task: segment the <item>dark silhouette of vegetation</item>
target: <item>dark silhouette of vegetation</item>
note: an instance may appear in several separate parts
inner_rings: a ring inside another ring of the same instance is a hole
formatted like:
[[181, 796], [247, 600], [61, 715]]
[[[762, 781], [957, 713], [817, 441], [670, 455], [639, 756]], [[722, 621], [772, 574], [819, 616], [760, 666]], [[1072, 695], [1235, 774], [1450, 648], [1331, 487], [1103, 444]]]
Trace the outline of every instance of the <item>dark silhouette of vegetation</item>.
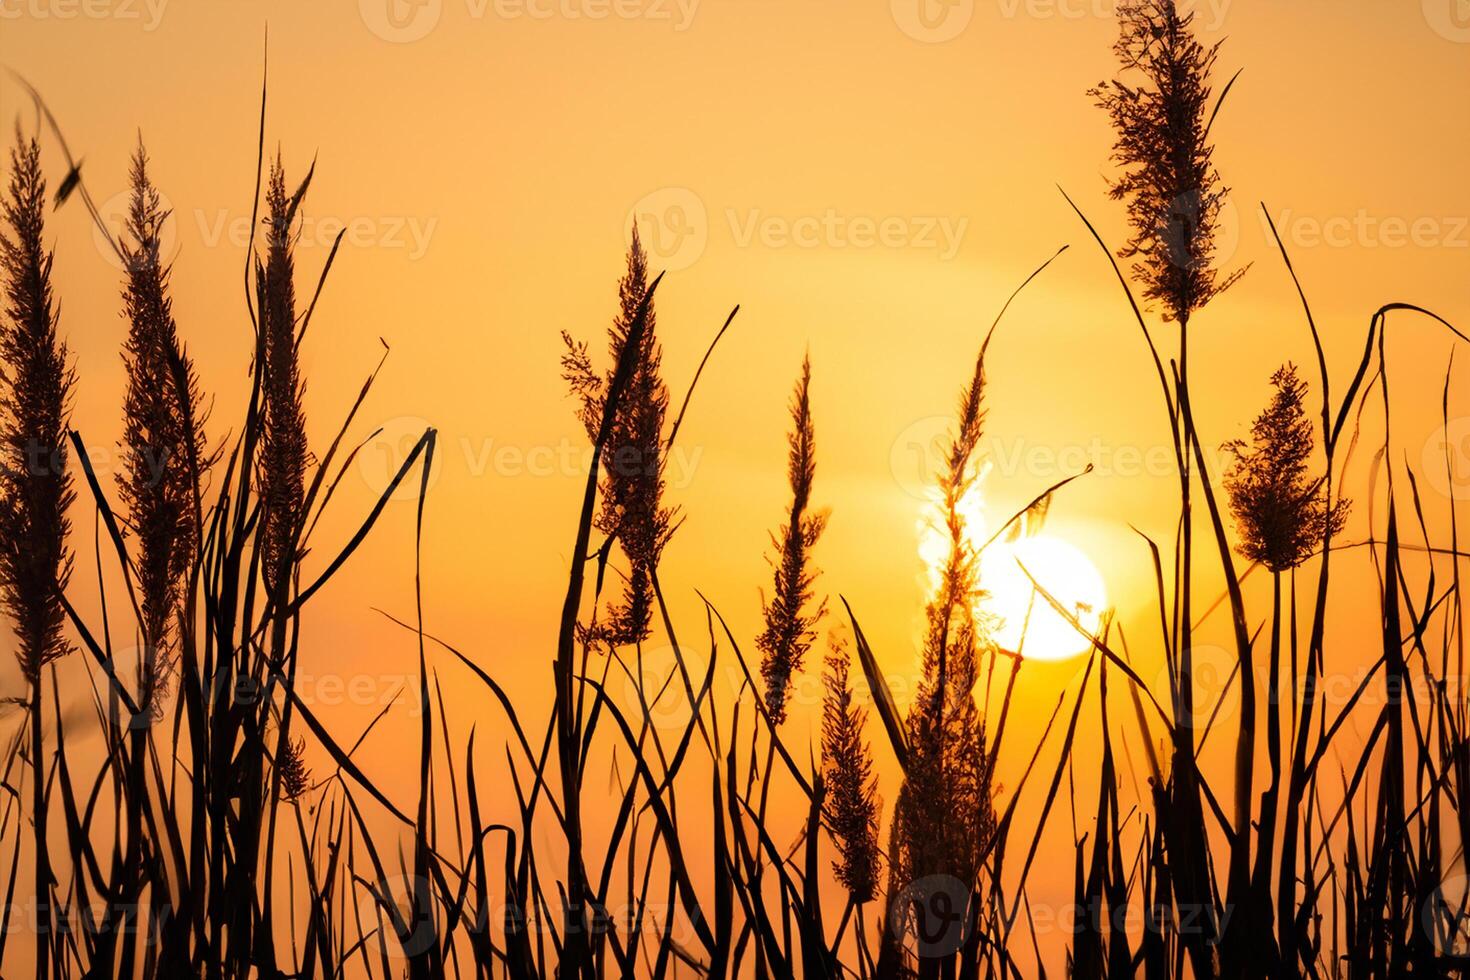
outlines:
[[1123, 173], [1110, 187], [1113, 199], [1127, 201], [1132, 237], [1118, 255], [1136, 261], [1134, 271], [1146, 298], [1161, 303], [1166, 317], [1186, 326], [1192, 314], [1237, 281], [1243, 270], [1221, 277], [1214, 262], [1221, 210], [1229, 196], [1212, 161], [1213, 148], [1209, 140], [1213, 116], [1211, 80], [1221, 44], [1205, 47], [1192, 32], [1193, 13], [1181, 13], [1175, 0], [1124, 0], [1117, 9], [1121, 33], [1114, 50], [1124, 73], [1141, 73], [1144, 83], [1136, 86], [1120, 79], [1102, 83], [1090, 93], [1110, 117], [1117, 137], [1113, 154]]
[[201, 396], [192, 363], [180, 344], [169, 293], [169, 270], [161, 253], [162, 229], [169, 217], [147, 173], [147, 154], [140, 143], [133, 160], [127, 229], [124, 313], [129, 325], [123, 357], [128, 380], [124, 403], [123, 470], [117, 479], [128, 526], [138, 540], [137, 568], [141, 613], [137, 700], [149, 718], [161, 716], [167, 687], [174, 668], [176, 622], [200, 542], [198, 511], [200, 465], [208, 462], [202, 432]]
[[816, 636], [815, 626], [825, 614], [825, 599], [813, 606], [813, 587], [817, 574], [811, 565], [811, 552], [826, 526], [827, 514], [809, 509], [816, 466], [816, 449], [810, 402], [810, 358], [806, 358], [791, 401], [793, 427], [789, 437], [788, 479], [793, 496], [788, 520], [771, 539], [776, 555], [774, 561], [774, 585], [770, 599], [763, 603], [765, 628], [755, 641], [764, 658], [760, 669], [766, 683], [766, 704], [773, 721], [778, 725], [786, 719], [786, 701], [792, 675], [800, 670]]
[[[956, 433], [950, 441], [938, 480], [947, 554], [936, 590], [927, 607], [921, 681], [906, 721], [909, 756], [892, 823], [889, 902], [899, 902], [889, 909], [890, 936], [910, 927], [922, 936], [942, 933], [945, 928], [931, 921], [937, 903], [935, 890], [957, 881], [966, 896], [975, 887], [984, 850], [995, 827], [990, 797], [992, 772], [983, 716], [974, 698], [984, 651], [992, 643], [984, 617], [978, 612], [978, 558], [962, 505], [975, 486], [975, 452], [983, 429], [984, 353], [982, 348], [971, 381], [961, 394]], [[953, 961], [958, 949], [947, 949], [939, 956], [921, 956], [920, 976], [938, 976], [944, 960]], [[889, 942], [889, 963], [880, 963], [880, 970], [890, 967], [895, 944]]]
[[853, 901], [862, 906], [877, 896], [881, 872], [879, 834], [881, 803], [877, 795], [871, 748], [864, 737], [865, 716], [856, 703], [849, 675], [850, 658], [846, 646], [835, 641], [827, 659], [822, 728], [822, 772], [827, 794], [823, 816], [836, 843], [839, 856], [833, 862], [834, 873]]
[[[1418, 323], [1470, 340], [1437, 314], [1405, 302], [1378, 309], [1345, 387], [1330, 375], [1325, 341], [1283, 246], [1321, 371], [1311, 388], [1289, 364], [1225, 473], [1209, 472], [1189, 393], [1189, 320], [1238, 277], [1214, 268], [1222, 189], [1208, 145], [1215, 57], [1169, 0], [1130, 0], [1120, 8], [1122, 69], [1145, 84], [1110, 83], [1093, 92], [1115, 125], [1132, 237], [1120, 256], [1082, 219], [1115, 273], [1155, 366], [1180, 478], [1176, 540], [1138, 544], [1154, 571], [1158, 648], [1129, 639], [1107, 610], [1092, 630], [1050, 588], [1045, 569], [1029, 569], [1033, 608], [1052, 607], [1090, 647], [1050, 714], [1025, 719], [1018, 749], [1013, 699], [1028, 649], [1001, 650], [979, 573], [991, 543], [1034, 532], [1078, 473], [1061, 479], [996, 528], [972, 526], [995, 326], [1048, 260], [1009, 297], [981, 346], [935, 476], [934, 526], [946, 544], [926, 601], [913, 699], [901, 706], [888, 681], [900, 658], [876, 653], [851, 605], [824, 664], [819, 750], [791, 744], [803, 710], [792, 694], [825, 612], [812, 557], [828, 514], [811, 506], [817, 459], [807, 359], [794, 389], [786, 448], [791, 496], [772, 542], [773, 586], [755, 636], [740, 636], [705, 594], [693, 635], [666, 602], [658, 566], [678, 518], [665, 496], [664, 469], [701, 372], [736, 313], [723, 323], [670, 426], [651, 271], [635, 230], [604, 371], [569, 337], [562, 365], [591, 447], [556, 638], [550, 711], [534, 720], [501, 687], [502, 650], [467, 651], [425, 632], [417, 552], [413, 616], [385, 618], [417, 645], [415, 800], [395, 801], [376, 776], [387, 763], [359, 750], [389, 709], [349, 734], [298, 690], [303, 622], [409, 480], [417, 479], [416, 544], [427, 520], [437, 432], [425, 430], [346, 541], [328, 545], [315, 530], [357, 453], [357, 416], [375, 384], [371, 374], [332, 440], [308, 444], [301, 347], [337, 249], [299, 305], [295, 244], [313, 171], [291, 192], [279, 156], [267, 167], [264, 92], [245, 297], [254, 343], [249, 391], [221, 448], [210, 452], [199, 384], [172, 314], [164, 210], [140, 145], [125, 234], [105, 239], [124, 262], [124, 474], [105, 486], [66, 414], [73, 381], [51, 291], [39, 142], [16, 135], [0, 228], [0, 601], [15, 633], [25, 728], [0, 749], [0, 878], [9, 915], [0, 927], [0, 967], [60, 978], [625, 977], [1021, 978], [1060, 958], [1072, 977], [1426, 977], [1464, 974], [1469, 898], [1460, 882], [1470, 835], [1470, 744], [1456, 514], [1451, 500], [1448, 542], [1431, 533], [1414, 463], [1392, 426], [1387, 324]], [[1331, 568], [1358, 559], [1375, 574], [1378, 628], [1349, 638], [1378, 657], [1347, 693], [1328, 697]], [[69, 509], [94, 508], [96, 583], [123, 582], [91, 624], [74, 604]], [[77, 752], [53, 664], [75, 648], [91, 672], [101, 751]], [[1367, 538], [1346, 543], [1345, 471], [1376, 403], [1383, 433], [1367, 486]], [[1218, 609], [1237, 659], [1212, 711], [1198, 711], [1195, 646]], [[1040, 863], [1055, 878], [1063, 852], [1072, 870], [1070, 929], [1045, 933], [1030, 876]], [[452, 735], [440, 679], [483, 693], [488, 710], [460, 743]], [[93, 200], [50, 112], [27, 85], [68, 169], [55, 203]], [[1199, 755], [1216, 728], [1235, 742], [1230, 788], [1215, 787]], [[1177, 357], [1160, 351], [1134, 288], [1180, 327]], [[1271, 577], [1268, 653], [1245, 580], [1258, 566]], [[884, 843], [880, 777], [890, 753], [899, 773]], [[1257, 744], [1256, 665], [1266, 663], [1264, 749]], [[1205, 564], [1223, 598], [1197, 616]], [[1137, 665], [1156, 652], [1167, 668], [1155, 691]], [[1056, 851], [1060, 804], [1071, 810], [1071, 850]], [[672, 664], [644, 660], [653, 639], [666, 641]], [[113, 641], [129, 633], [142, 644], [137, 665]], [[599, 616], [610, 567], [624, 584]], [[1253, 769], [1262, 751], [1271, 776], [1258, 790]], [[994, 776], [1015, 751], [1014, 786]], [[88, 500], [73, 500], [72, 473], [84, 477]]]
[[1225, 474], [1224, 481], [1241, 539], [1237, 548], [1242, 557], [1261, 564], [1277, 575], [1301, 565], [1330, 531], [1334, 537], [1341, 532], [1346, 517], [1347, 501], [1337, 500], [1329, 507], [1324, 494], [1324, 478], [1312, 478], [1307, 467], [1314, 448], [1313, 427], [1303, 407], [1308, 387], [1290, 363], [1273, 374], [1271, 382], [1275, 389], [1270, 403], [1252, 425], [1252, 442], [1236, 440], [1225, 445], [1235, 458], [1235, 467]]
[[35, 946], [37, 980], [49, 976], [54, 915], [47, 829], [49, 796], [42, 770], [44, 756], [43, 671], [72, 648], [63, 631], [65, 616], [62, 597], [70, 578], [72, 558], [66, 542], [70, 525], [67, 513], [74, 496], [65, 440], [68, 404], [74, 381], [66, 347], [59, 337], [51, 284], [52, 257], [44, 245], [46, 188], [37, 140], [25, 138], [17, 127], [6, 194], [1, 208], [5, 227], [0, 233], [0, 266], [5, 278], [5, 310], [0, 325], [0, 359], [5, 364], [3, 400], [0, 404], [0, 598], [13, 623], [18, 663], [29, 691], [34, 890], [33, 919], [42, 938]]
[[632, 329], [640, 307], [649, 290], [647, 260], [635, 224], [627, 259], [627, 270], [619, 285], [619, 312], [610, 331], [610, 357], [613, 367], [602, 377], [593, 369], [585, 344], [578, 344], [564, 334], [568, 350], [563, 360], [564, 373], [572, 392], [580, 399], [579, 414], [591, 437], [595, 437], [606, 407], [617, 365], [622, 363], [625, 350], [631, 355], [631, 368], [602, 453], [602, 465], [605, 472], [595, 529], [619, 544], [629, 564], [622, 600], [609, 606], [601, 623], [594, 623], [589, 636], [594, 642], [613, 647], [639, 643], [648, 638], [655, 613], [653, 577], [659, 557], [673, 530], [675, 512], [662, 504], [664, 488], [664, 424], [669, 395], [660, 374], [661, 348], [656, 331], [656, 317], [650, 302], [641, 334], [634, 338]]

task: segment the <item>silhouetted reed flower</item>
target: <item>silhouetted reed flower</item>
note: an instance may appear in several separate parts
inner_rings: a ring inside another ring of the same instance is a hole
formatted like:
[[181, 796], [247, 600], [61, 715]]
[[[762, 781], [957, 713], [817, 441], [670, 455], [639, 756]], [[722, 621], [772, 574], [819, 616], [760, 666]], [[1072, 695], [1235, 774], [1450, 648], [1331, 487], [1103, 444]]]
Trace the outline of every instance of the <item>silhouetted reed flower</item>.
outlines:
[[271, 171], [267, 197], [267, 253], [265, 261], [256, 260], [258, 306], [263, 342], [262, 384], [264, 421], [259, 458], [259, 492], [263, 505], [260, 533], [266, 584], [273, 590], [284, 590], [295, 559], [295, 540], [303, 515], [305, 473], [308, 451], [302, 400], [304, 384], [299, 371], [294, 286], [294, 222], [305, 186], [288, 198], [279, 155]]
[[46, 665], [70, 651], [63, 632], [65, 611], [62, 599], [73, 564], [66, 542], [69, 530], [67, 511], [74, 497], [66, 451], [68, 401], [74, 380], [64, 343], [58, 338], [50, 278], [52, 258], [44, 248], [45, 182], [40, 169], [38, 142], [24, 139], [17, 127], [7, 191], [1, 210], [6, 228], [0, 231], [0, 270], [4, 277], [5, 309], [0, 321], [0, 361], [4, 364], [3, 395], [0, 399], [0, 600], [14, 623], [17, 661], [31, 691], [28, 705], [33, 877], [30, 929], [36, 934], [35, 969], [38, 979], [50, 976], [50, 945], [53, 934], [52, 891], [54, 883], [47, 844], [48, 770], [44, 757], [42, 674]]
[[1311, 478], [1307, 464], [1314, 448], [1313, 425], [1302, 406], [1308, 387], [1290, 363], [1274, 372], [1271, 381], [1275, 391], [1269, 404], [1253, 423], [1251, 441], [1234, 440], [1224, 447], [1236, 457], [1224, 480], [1241, 538], [1238, 550], [1243, 557], [1261, 563], [1274, 573], [1297, 567], [1320, 545], [1327, 533], [1338, 534], [1345, 520], [1348, 502], [1340, 499], [1329, 506], [1322, 478]]
[[122, 452], [124, 465], [118, 480], [130, 528], [138, 541], [136, 564], [140, 592], [142, 653], [138, 664], [139, 706], [146, 714], [158, 715], [172, 667], [175, 618], [199, 541], [196, 505], [198, 468], [205, 464], [198, 385], [189, 357], [181, 348], [169, 298], [169, 271], [160, 254], [161, 231], [168, 216], [147, 173], [147, 155], [140, 142], [131, 166], [132, 193], [124, 247], [128, 273], [124, 294], [124, 314], [129, 323], [123, 358], [127, 375]]
[[[649, 304], [631, 372], [616, 409], [611, 431], [602, 451], [601, 507], [594, 524], [600, 532], [617, 541], [629, 563], [623, 598], [609, 607], [605, 618], [587, 633], [590, 640], [611, 647], [643, 642], [649, 635], [655, 606], [653, 572], [673, 528], [674, 510], [663, 507], [663, 427], [668, 404], [668, 391], [660, 375], [661, 347], [656, 336], [654, 308]], [[585, 346], [562, 334], [568, 349], [563, 358], [564, 376], [572, 393], [581, 400], [578, 415], [594, 439], [601, 424], [606, 397], [648, 286], [647, 261], [635, 227], [627, 259], [627, 270], [619, 285], [620, 310], [610, 330], [610, 367], [603, 377], [593, 367]]]
[[5, 274], [5, 315], [0, 325], [0, 355], [4, 364], [4, 397], [0, 406], [0, 595], [16, 629], [18, 664], [38, 697], [42, 667], [70, 650], [62, 632], [65, 615], [60, 596], [69, 579], [72, 561], [66, 543], [69, 527], [67, 510], [74, 497], [71, 478], [67, 471], [66, 419], [73, 378], [66, 347], [59, 337], [50, 281], [52, 258], [44, 248], [45, 182], [40, 169], [38, 143], [23, 138], [17, 129], [17, 144], [11, 154], [11, 173], [2, 212], [7, 229], [0, 233], [0, 266]]
[[309, 790], [311, 770], [305, 763], [304, 756], [306, 745], [304, 738], [286, 742], [278, 764], [280, 772], [280, 794], [283, 801], [295, 803]]
[[822, 770], [826, 791], [823, 815], [837, 844], [839, 859], [833, 862], [834, 874], [856, 903], [871, 902], [876, 893], [879, 871], [879, 814], [882, 806], [876, 794], [877, 780], [873, 773], [871, 750], [864, 736], [865, 716], [857, 707], [849, 677], [849, 654], [839, 639], [833, 637], [824, 677], [825, 693], [822, 730]]
[[972, 887], [979, 870], [979, 857], [995, 824], [991, 800], [991, 770], [984, 721], [972, 695], [979, 675], [980, 654], [991, 642], [987, 625], [978, 614], [977, 554], [969, 539], [963, 504], [974, 487], [974, 455], [983, 427], [984, 353], [983, 349], [970, 384], [961, 395], [957, 432], [949, 446], [939, 478], [940, 514], [948, 540], [947, 557], [935, 592], [927, 606], [921, 682], [907, 719], [910, 762], [895, 810], [892, 874], [903, 884], [935, 876], [951, 877]]
[[1229, 194], [1212, 162], [1213, 148], [1209, 142], [1211, 77], [1220, 44], [1204, 47], [1191, 33], [1192, 14], [1181, 15], [1174, 0], [1123, 0], [1117, 9], [1121, 34], [1114, 48], [1124, 71], [1138, 70], [1146, 81], [1138, 88], [1117, 80], [1103, 83], [1088, 92], [1109, 115], [1117, 135], [1113, 156], [1125, 173], [1110, 187], [1113, 198], [1127, 201], [1132, 237], [1119, 257], [1136, 260], [1135, 269], [1148, 299], [1162, 303], [1166, 318], [1186, 324], [1191, 314], [1234, 283], [1245, 270], [1219, 278], [1214, 262], [1220, 211]]
[[793, 424], [789, 439], [788, 476], [793, 498], [788, 520], [771, 539], [775, 549], [773, 594], [763, 605], [765, 628], [755, 642], [764, 656], [761, 670], [767, 686], [766, 702], [774, 724], [785, 720], [787, 696], [792, 675], [800, 669], [816, 635], [814, 628], [825, 612], [825, 599], [810, 610], [816, 573], [811, 566], [811, 552], [825, 527], [828, 514], [809, 510], [815, 471], [814, 429], [810, 408], [810, 358], [803, 360], [801, 375], [795, 387], [790, 408]]

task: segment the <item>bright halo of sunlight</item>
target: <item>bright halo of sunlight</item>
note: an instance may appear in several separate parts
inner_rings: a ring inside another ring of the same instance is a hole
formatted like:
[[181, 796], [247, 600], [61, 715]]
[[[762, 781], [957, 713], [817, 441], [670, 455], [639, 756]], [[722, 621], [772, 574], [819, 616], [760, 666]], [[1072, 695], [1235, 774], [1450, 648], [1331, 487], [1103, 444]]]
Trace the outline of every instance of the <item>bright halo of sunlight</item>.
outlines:
[[[958, 509], [966, 538], [975, 549], [983, 548], [978, 558], [978, 584], [983, 593], [976, 609], [990, 619], [991, 636], [1000, 647], [1033, 660], [1060, 661], [1085, 653], [1091, 643], [1038, 592], [1033, 596], [1033, 585], [1026, 573], [1074, 615], [1082, 627], [1094, 634], [1107, 604], [1106, 586], [1095, 564], [1079, 549], [1062, 538], [1043, 533], [1025, 534], [1011, 541], [1004, 535], [986, 545], [994, 532], [987, 516], [982, 487], [990, 467], [982, 464], [969, 490], [959, 502]], [[927, 591], [932, 596], [940, 586], [950, 546], [940, 501], [931, 499], [919, 524], [919, 553], [924, 565]], [[1025, 517], [1018, 522], [1024, 530]]]
[[1091, 645], [1040, 593], [1034, 594], [1028, 571], [1038, 584], [1075, 615], [1079, 623], [1090, 632], [1095, 632], [1107, 600], [1103, 579], [1092, 561], [1081, 551], [1061, 538], [1040, 535], [1011, 541], [997, 541], [985, 550], [980, 559], [980, 586], [987, 594], [982, 600], [982, 608], [995, 617], [994, 638], [1003, 649], [1020, 652], [1027, 659], [1055, 661], [1085, 653]]

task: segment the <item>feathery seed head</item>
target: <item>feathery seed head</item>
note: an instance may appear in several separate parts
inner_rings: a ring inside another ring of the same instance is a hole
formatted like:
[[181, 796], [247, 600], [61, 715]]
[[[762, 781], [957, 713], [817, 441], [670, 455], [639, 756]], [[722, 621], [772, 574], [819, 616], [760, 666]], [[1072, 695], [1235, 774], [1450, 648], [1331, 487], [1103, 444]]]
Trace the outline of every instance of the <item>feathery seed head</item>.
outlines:
[[0, 360], [4, 366], [4, 397], [0, 401], [0, 601], [12, 618], [18, 641], [17, 656], [23, 675], [33, 686], [39, 683], [43, 666], [70, 650], [63, 634], [64, 612], [60, 597], [69, 579], [73, 559], [66, 545], [73, 488], [67, 468], [67, 413], [74, 378], [64, 343], [59, 338], [50, 280], [52, 260], [44, 245], [45, 182], [40, 169], [38, 142], [23, 137], [17, 127], [9, 181], [0, 211], [0, 271], [3, 275], [5, 308], [0, 319]]
[[1132, 237], [1118, 255], [1133, 260], [1147, 299], [1161, 303], [1167, 319], [1182, 322], [1241, 277], [1243, 269], [1221, 277], [1214, 264], [1221, 210], [1229, 194], [1214, 166], [1209, 134], [1211, 118], [1211, 78], [1220, 45], [1202, 46], [1191, 30], [1193, 14], [1181, 14], [1174, 0], [1125, 0], [1119, 6], [1120, 36], [1114, 50], [1124, 71], [1139, 71], [1145, 82], [1138, 88], [1121, 81], [1105, 82], [1088, 92], [1109, 116], [1117, 136], [1113, 156], [1124, 172], [1111, 188], [1112, 198], [1127, 201]]
[[1299, 566], [1326, 537], [1341, 532], [1350, 503], [1345, 499], [1328, 502], [1324, 478], [1312, 478], [1307, 467], [1314, 447], [1313, 426], [1303, 407], [1308, 385], [1298, 377], [1295, 366], [1288, 363], [1272, 375], [1274, 391], [1271, 401], [1254, 422], [1250, 444], [1238, 439], [1224, 446], [1236, 458], [1224, 480], [1242, 539], [1238, 548], [1243, 557], [1260, 562], [1275, 573]]

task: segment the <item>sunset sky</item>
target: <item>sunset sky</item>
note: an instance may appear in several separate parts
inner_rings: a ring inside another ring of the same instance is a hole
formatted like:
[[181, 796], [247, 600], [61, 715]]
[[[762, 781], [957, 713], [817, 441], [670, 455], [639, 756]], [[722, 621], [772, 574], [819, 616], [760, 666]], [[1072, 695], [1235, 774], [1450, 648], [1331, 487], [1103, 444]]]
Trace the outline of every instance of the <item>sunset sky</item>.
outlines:
[[[1069, 193], [1115, 247], [1126, 237], [1122, 206], [1107, 198], [1111, 132], [1086, 90], [1116, 72], [1109, 0], [412, 0], [208, 4], [136, 0], [0, 0], [0, 60], [43, 92], [105, 213], [117, 218], [139, 132], [174, 217], [174, 312], [215, 406], [212, 438], [223, 440], [245, 394], [251, 337], [243, 296], [265, 34], [270, 31], [266, 150], [281, 153], [292, 183], [317, 161], [298, 254], [299, 293], [311, 290], [338, 228], [348, 229], [304, 346], [312, 443], [323, 450], [387, 342], [392, 352], [351, 436], [357, 442], [380, 426], [316, 535], [318, 563], [348, 538], [420, 432], [435, 425], [441, 453], [426, 511], [423, 550], [425, 625], [495, 674], [540, 727], [586, 462], [585, 438], [559, 376], [563, 329], [604, 355], [631, 219], [639, 218], [654, 269], [668, 269], [655, 304], [674, 405], [731, 307], [742, 308], [699, 382], [671, 468], [669, 496], [685, 517], [661, 568], [685, 645], [702, 660], [709, 646], [698, 589], [719, 607], [752, 660], [771, 531], [784, 517], [786, 403], [804, 352], [810, 351], [819, 457], [815, 501], [833, 512], [817, 554], [821, 591], [849, 601], [898, 687], [915, 677], [925, 578], [918, 545], [925, 471], [986, 330], [1010, 291], [1063, 244], [1072, 246], [1013, 305], [990, 347], [984, 507], [998, 521], [1090, 461], [1097, 470], [1057, 496], [1046, 531], [1080, 549], [1100, 571], [1142, 677], [1162, 671], [1150, 559], [1136, 528], [1168, 546], [1179, 510], [1166, 417], [1150, 359], [1106, 258], [1058, 191]], [[1276, 366], [1294, 360], [1320, 396], [1311, 342], [1294, 288], [1260, 216], [1264, 201], [1287, 243], [1324, 335], [1337, 399], [1356, 365], [1371, 313], [1388, 301], [1410, 301], [1470, 324], [1469, 23], [1460, 0], [1344, 4], [1327, 0], [1214, 0], [1193, 5], [1203, 38], [1222, 41], [1219, 81], [1244, 68], [1215, 126], [1218, 169], [1232, 189], [1220, 262], [1251, 271], [1195, 321], [1190, 354], [1198, 425], [1206, 447], [1246, 434]], [[302, 673], [370, 679], [325, 717], [346, 742], [416, 670], [414, 639], [372, 611], [412, 615], [414, 494], [404, 494], [305, 623]], [[80, 375], [73, 420], [105, 469], [120, 433], [119, 274], [75, 201], [51, 221], [61, 325]], [[1397, 460], [1421, 470], [1442, 458], [1439, 406], [1449, 335], [1407, 317], [1389, 323]], [[1026, 667], [1000, 780], [1012, 785], [1056, 700], [1083, 660]], [[1420, 482], [1430, 530], [1446, 528], [1451, 494], [1470, 495], [1470, 351], [1457, 353], [1448, 436], [1463, 466], [1454, 479], [1425, 471]], [[1373, 655], [1355, 645], [1355, 607], [1377, 622], [1371, 569], [1362, 556], [1345, 560], [1327, 667], [1348, 675]], [[498, 760], [501, 716], [463, 669], [438, 661], [457, 738], [475, 724]], [[371, 740], [368, 762], [390, 790], [413, 784], [401, 711]], [[90, 512], [77, 511], [80, 604], [96, 610]], [[0, 117], [32, 129], [36, 117], [21, 87], [0, 75]], [[803, 749], [819, 702], [809, 695], [788, 724], [788, 742]], [[1365, 497], [1371, 452], [1353, 459], [1346, 493]], [[1071, 853], [1032, 893], [1071, 889]], [[1254, 626], [1270, 609], [1263, 575], [1248, 580]], [[53, 188], [66, 170], [54, 138], [42, 135]], [[896, 766], [880, 746], [884, 799], [897, 796]], [[1370, 513], [1355, 509], [1346, 538], [1364, 539]], [[1149, 316], [1162, 348], [1174, 350], [1175, 329]]]

